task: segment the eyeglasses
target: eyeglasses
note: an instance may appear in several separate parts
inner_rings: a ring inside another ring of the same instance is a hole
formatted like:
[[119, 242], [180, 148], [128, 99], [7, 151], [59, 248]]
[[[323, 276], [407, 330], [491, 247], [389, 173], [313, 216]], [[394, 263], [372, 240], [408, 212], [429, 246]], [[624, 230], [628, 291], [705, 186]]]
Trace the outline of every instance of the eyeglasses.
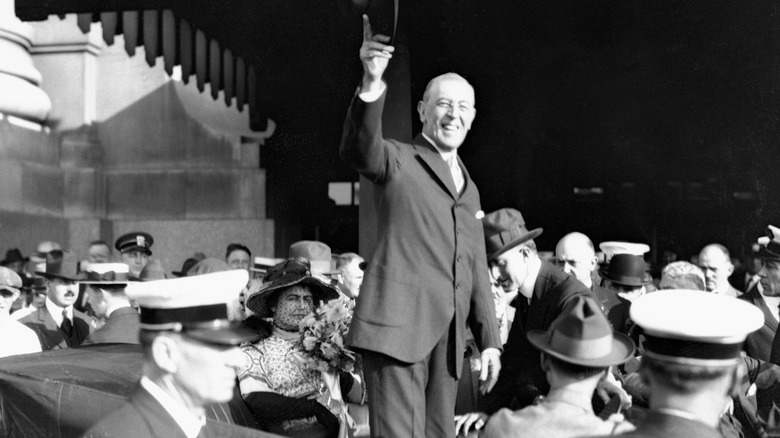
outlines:
[[462, 112], [469, 112], [473, 109], [473, 105], [467, 102], [463, 101], [457, 102], [457, 103], [451, 100], [445, 99], [441, 99], [436, 102], [436, 106], [449, 112], [453, 110], [457, 106], [458, 110]]

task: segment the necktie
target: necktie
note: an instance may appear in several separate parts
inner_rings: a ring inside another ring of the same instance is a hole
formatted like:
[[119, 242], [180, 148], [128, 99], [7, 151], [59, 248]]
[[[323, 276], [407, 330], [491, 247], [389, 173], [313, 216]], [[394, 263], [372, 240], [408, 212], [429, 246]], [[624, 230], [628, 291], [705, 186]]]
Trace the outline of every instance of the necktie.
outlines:
[[60, 326], [63, 331], [66, 335], [69, 339], [72, 335], [73, 330], [73, 326], [71, 321], [69, 317], [68, 318], [67, 310], [64, 309], [62, 315], [63, 316], [63, 320], [61, 326]]
[[453, 179], [457, 192], [460, 192], [462, 190], [464, 183], [464, 178], [461, 170], [458, 164], [456, 156], [453, 154], [448, 162]]

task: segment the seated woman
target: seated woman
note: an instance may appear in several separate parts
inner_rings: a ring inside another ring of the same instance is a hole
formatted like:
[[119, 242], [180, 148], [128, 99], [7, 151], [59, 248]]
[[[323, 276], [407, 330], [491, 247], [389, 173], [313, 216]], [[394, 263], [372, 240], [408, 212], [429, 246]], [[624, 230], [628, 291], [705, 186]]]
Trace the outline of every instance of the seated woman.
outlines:
[[[309, 263], [304, 259], [290, 259], [268, 270], [260, 289], [250, 293], [245, 304], [260, 318], [272, 318], [273, 328], [270, 336], [255, 343], [241, 346], [248, 362], [239, 373], [239, 385], [241, 393], [258, 423], [265, 430], [286, 436], [327, 437], [337, 436], [339, 429], [339, 420], [325, 403], [329, 398], [320, 372], [307, 367], [301, 359], [301, 353], [295, 345], [300, 336], [298, 324], [322, 302], [338, 298], [340, 293], [331, 285], [311, 274]], [[361, 392], [351, 375], [344, 373], [340, 379], [344, 396], [349, 400], [351, 392]]]

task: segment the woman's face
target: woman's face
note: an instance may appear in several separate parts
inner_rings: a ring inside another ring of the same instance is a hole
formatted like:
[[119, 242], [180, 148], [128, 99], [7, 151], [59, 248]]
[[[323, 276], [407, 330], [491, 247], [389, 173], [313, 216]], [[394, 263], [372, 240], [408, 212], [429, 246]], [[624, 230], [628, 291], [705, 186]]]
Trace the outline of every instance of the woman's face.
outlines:
[[314, 302], [312, 294], [308, 286], [302, 285], [296, 285], [286, 288], [280, 295], [277, 303], [273, 309], [273, 320], [275, 325], [285, 330], [298, 330], [300, 321], [314, 310]]

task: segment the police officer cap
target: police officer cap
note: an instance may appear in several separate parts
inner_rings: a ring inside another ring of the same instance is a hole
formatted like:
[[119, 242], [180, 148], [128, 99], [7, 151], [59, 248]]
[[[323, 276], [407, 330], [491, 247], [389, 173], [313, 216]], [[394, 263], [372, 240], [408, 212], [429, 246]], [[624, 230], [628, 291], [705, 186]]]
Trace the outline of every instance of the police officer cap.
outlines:
[[643, 329], [646, 340], [644, 344], [646, 355], [654, 359], [673, 363], [714, 366], [723, 365], [733, 365], [740, 356], [743, 343], [748, 334], [760, 328], [764, 322], [763, 314], [757, 307], [745, 301], [724, 295], [692, 290], [664, 290], [647, 294], [633, 302], [630, 311], [630, 318]]
[[148, 255], [152, 255], [151, 248], [154, 242], [154, 240], [150, 234], [143, 232], [132, 232], [123, 235], [116, 240], [115, 247], [121, 253], [129, 251], [139, 251], [144, 252]]

